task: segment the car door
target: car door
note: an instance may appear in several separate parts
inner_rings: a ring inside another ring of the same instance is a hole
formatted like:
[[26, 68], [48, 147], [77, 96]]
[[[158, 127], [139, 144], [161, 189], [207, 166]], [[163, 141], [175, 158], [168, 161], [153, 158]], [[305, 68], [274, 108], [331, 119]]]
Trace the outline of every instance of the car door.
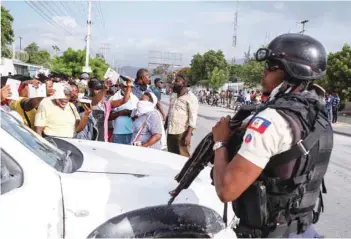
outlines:
[[53, 168], [41, 160], [19, 141], [3, 130], [0, 130], [1, 136], [1, 184], [2, 188], [0, 198], [0, 230], [2, 238], [62, 238], [63, 234], [63, 216], [62, 195], [60, 179], [59, 173]]

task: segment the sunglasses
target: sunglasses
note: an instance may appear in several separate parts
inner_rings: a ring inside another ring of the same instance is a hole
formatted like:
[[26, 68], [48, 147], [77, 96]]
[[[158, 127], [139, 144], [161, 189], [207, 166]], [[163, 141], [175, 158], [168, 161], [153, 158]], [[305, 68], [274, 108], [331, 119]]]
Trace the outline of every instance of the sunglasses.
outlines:
[[271, 72], [275, 71], [279, 69], [280, 70], [284, 70], [283, 67], [282, 68], [279, 64], [270, 62], [271, 61], [266, 61], [265, 64], [264, 69], [270, 72]]

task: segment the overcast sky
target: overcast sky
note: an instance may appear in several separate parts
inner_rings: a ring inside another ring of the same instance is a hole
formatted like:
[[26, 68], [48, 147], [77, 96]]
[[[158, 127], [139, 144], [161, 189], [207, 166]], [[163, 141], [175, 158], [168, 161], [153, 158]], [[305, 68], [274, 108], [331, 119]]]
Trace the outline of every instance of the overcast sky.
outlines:
[[[111, 64], [115, 58], [116, 64], [120, 66], [130, 65], [131, 66], [146, 67], [148, 63], [148, 51], [169, 51], [182, 53], [182, 65], [188, 65], [193, 55], [198, 52], [202, 53], [210, 49], [219, 49], [223, 50], [227, 59], [235, 58], [241, 58], [251, 45], [251, 53], [266, 42], [283, 33], [300, 31], [302, 26], [296, 22], [307, 19], [306, 34], [313, 36], [322, 42], [329, 51], [339, 51], [345, 43], [351, 44], [351, 2], [294, 2], [265, 2], [261, 1], [253, 2], [218, 2], [195, 1], [189, 2], [150, 2], [94, 1], [92, 17], [92, 51], [94, 55], [100, 52], [101, 44], [108, 43], [110, 48], [107, 52], [107, 59]], [[16, 37], [16, 48], [19, 49], [19, 36], [23, 37], [22, 48], [31, 42], [37, 42], [39, 46], [52, 52], [52, 45], [57, 45], [63, 51], [69, 47], [83, 49], [85, 45], [87, 6], [87, 1], [74, 2], [70, 1], [62, 2], [50, 2], [32, 3], [34, 8], [38, 10], [48, 19], [55, 23], [51, 24], [26, 3], [22, 1], [2, 1], [3, 5], [9, 9], [14, 18], [14, 29]], [[237, 43], [236, 49], [232, 46], [234, 15], [238, 5], [238, 14]], [[67, 32], [75, 32], [75, 37]]]

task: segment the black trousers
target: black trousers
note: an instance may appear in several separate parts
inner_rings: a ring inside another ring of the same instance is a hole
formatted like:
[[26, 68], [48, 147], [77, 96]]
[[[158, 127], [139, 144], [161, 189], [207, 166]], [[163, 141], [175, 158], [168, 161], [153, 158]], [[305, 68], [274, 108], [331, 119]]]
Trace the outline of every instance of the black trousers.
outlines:
[[338, 110], [336, 109], [332, 109], [332, 115], [333, 113], [332, 122], [335, 123], [337, 122], [338, 113]]

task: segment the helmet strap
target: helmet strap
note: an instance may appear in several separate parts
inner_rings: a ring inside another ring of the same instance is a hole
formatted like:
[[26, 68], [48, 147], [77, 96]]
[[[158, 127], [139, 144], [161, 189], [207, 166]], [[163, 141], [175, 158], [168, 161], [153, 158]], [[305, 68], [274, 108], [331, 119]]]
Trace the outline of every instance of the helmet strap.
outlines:
[[[301, 92], [307, 89], [310, 83], [310, 81], [302, 80], [297, 79], [291, 76], [287, 73], [285, 71], [284, 81], [287, 85], [287, 88], [291, 88], [290, 92]], [[288, 93], [288, 92], [284, 92], [284, 93]]]

